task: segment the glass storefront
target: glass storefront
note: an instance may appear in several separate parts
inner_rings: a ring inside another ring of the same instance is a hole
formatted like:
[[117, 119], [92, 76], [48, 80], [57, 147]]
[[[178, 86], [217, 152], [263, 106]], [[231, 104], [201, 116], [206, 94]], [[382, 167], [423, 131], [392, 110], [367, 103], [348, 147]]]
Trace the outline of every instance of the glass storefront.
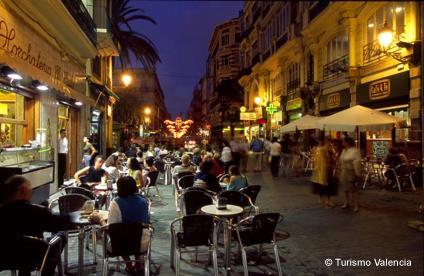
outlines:
[[25, 97], [21, 95], [8, 91], [0, 89], [0, 147], [11, 147], [20, 146], [27, 142], [24, 140], [24, 125], [26, 124], [25, 117]]

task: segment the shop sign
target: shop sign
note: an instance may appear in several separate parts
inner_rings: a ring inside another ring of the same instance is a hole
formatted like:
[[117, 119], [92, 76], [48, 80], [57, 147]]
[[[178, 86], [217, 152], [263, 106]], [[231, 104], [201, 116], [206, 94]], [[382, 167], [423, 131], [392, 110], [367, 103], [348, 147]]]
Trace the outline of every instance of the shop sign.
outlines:
[[256, 118], [263, 118], [263, 116], [262, 107], [257, 107], [255, 108]]
[[[75, 89], [77, 84], [83, 83], [85, 80], [78, 80], [77, 76], [85, 76], [85, 66], [79, 64], [71, 60], [64, 61], [61, 53], [33, 31], [29, 28], [23, 20], [10, 14], [4, 7], [0, 5], [0, 55], [4, 63], [16, 68], [18, 72], [22, 72], [63, 92], [70, 93], [70, 88]], [[81, 90], [85, 88], [85, 85], [80, 85]]]
[[282, 122], [283, 120], [283, 112], [281, 111], [276, 112], [273, 116], [273, 120], [278, 123], [278, 122]]
[[254, 112], [240, 112], [240, 120], [248, 121], [252, 121], [256, 120], [256, 113]]
[[349, 89], [345, 89], [340, 91], [333, 93], [320, 96], [320, 111], [344, 107], [348, 106], [350, 102], [350, 93]]
[[266, 108], [267, 113], [272, 115], [273, 114], [278, 111], [277, 106], [276, 108], [273, 104], [269, 104]]
[[301, 98], [295, 98], [295, 99], [287, 101], [286, 106], [286, 110], [288, 111], [298, 109], [302, 107], [302, 102]]
[[357, 87], [357, 100], [358, 104], [364, 104], [376, 101], [396, 98], [409, 96], [409, 71], [408, 71], [382, 78], [374, 81], [362, 84]]

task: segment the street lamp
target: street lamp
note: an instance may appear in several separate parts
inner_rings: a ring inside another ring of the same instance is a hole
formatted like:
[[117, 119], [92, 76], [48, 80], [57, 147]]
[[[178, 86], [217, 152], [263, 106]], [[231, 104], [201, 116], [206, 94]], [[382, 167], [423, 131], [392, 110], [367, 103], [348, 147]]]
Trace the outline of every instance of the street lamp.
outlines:
[[150, 118], [148, 117], [145, 118], [145, 123], [148, 124], [151, 122]]
[[146, 115], [150, 115], [151, 113], [151, 109], [148, 107], [147, 106], [144, 110], [144, 114]]
[[257, 96], [254, 98], [254, 102], [258, 105], [261, 105], [262, 100], [261, 97]]
[[378, 35], [378, 41], [384, 52], [387, 48], [388, 48], [393, 41], [393, 31], [388, 26], [387, 21], [386, 21], [383, 26]]
[[124, 85], [125, 87], [126, 85], [126, 87], [130, 85], [132, 81], [132, 77], [130, 75], [126, 74], [123, 74], [121, 78]]

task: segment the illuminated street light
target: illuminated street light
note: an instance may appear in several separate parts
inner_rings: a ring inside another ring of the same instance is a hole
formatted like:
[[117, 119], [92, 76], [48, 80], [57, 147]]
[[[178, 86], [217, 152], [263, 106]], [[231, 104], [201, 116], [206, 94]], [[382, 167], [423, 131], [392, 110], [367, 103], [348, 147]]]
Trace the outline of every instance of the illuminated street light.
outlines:
[[254, 98], [254, 102], [258, 105], [260, 105], [262, 101], [261, 97], [258, 96]]
[[124, 85], [124, 86], [128, 86], [130, 85], [132, 81], [132, 77], [130, 75], [126, 74], [125, 73], [122, 77], [122, 81]]
[[387, 20], [384, 24], [383, 28], [380, 31], [378, 35], [378, 41], [383, 50], [386, 50], [388, 47], [393, 41], [393, 30], [388, 27]]
[[148, 107], [147, 106], [144, 110], [144, 114], [146, 115], [150, 115], [151, 113], [151, 109]]
[[151, 122], [150, 118], [146, 117], [145, 119], [145, 123], [149, 124]]

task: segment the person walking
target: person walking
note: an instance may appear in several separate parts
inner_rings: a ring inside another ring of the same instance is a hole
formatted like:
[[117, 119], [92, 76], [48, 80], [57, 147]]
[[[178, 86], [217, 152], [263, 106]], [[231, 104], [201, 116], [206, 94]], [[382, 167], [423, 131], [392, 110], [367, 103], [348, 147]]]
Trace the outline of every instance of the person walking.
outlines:
[[227, 173], [229, 168], [232, 163], [233, 158], [232, 156], [232, 152], [229, 144], [227, 141], [223, 141], [223, 147], [221, 155], [221, 159], [224, 164], [224, 168], [226, 174]]
[[237, 137], [235, 137], [230, 141], [230, 145], [232, 157], [232, 164], [236, 165], [238, 168], [240, 165], [240, 143]]
[[59, 190], [64, 183], [64, 178], [66, 171], [67, 160], [68, 146], [68, 140], [66, 136], [67, 134], [66, 129], [61, 129], [60, 132], [59, 142], [58, 161], [58, 188]]
[[318, 143], [315, 142], [314, 148], [312, 150], [312, 157], [315, 162], [315, 166], [312, 175], [311, 180], [314, 194], [318, 194], [320, 198], [319, 203], [323, 204], [330, 207], [334, 207], [334, 204], [329, 197], [335, 194], [335, 184], [333, 175], [334, 167], [334, 163], [335, 153], [331, 149], [328, 139], [325, 143], [323, 139], [320, 139]]
[[340, 156], [340, 165], [341, 169], [340, 176], [340, 182], [343, 188], [345, 194], [345, 198], [344, 203], [341, 208], [346, 209], [353, 205], [353, 211], [358, 212], [359, 210], [357, 184], [361, 178], [361, 157], [360, 152], [355, 146], [354, 140], [350, 137], [346, 137], [343, 142], [344, 148]]
[[282, 148], [280, 143], [278, 142], [276, 137], [275, 136], [272, 140], [272, 142], [269, 147], [269, 154], [271, 158], [270, 167], [271, 172], [273, 177], [278, 177], [279, 173], [279, 165], [280, 161], [281, 151]]
[[263, 141], [257, 138], [259, 137], [255, 136], [251, 143], [250, 148], [253, 151], [253, 155], [255, 164], [254, 171], [256, 171], [257, 172], [262, 170], [262, 160], [264, 145]]
[[246, 137], [244, 135], [241, 139], [239, 146], [240, 156], [240, 168], [242, 172], [247, 172], [248, 168], [248, 158], [249, 144]]
[[83, 167], [88, 167], [91, 165], [91, 161], [95, 155], [98, 152], [90, 142], [90, 140], [88, 137], [84, 137], [83, 140], [84, 144], [83, 151], [83, 156], [82, 163]]

